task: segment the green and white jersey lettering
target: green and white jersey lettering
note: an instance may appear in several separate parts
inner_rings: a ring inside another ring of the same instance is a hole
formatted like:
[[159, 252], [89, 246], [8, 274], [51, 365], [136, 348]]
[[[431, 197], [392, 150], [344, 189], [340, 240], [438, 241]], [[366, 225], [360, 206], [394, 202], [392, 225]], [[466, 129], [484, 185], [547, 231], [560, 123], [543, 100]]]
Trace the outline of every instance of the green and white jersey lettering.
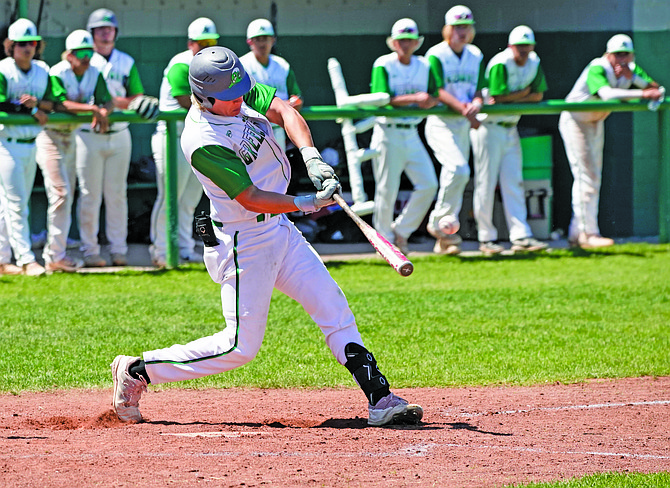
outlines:
[[[79, 77], [73, 71], [70, 63], [66, 59], [55, 65], [51, 68], [49, 73], [51, 78], [51, 95], [50, 97], [53, 101], [62, 102], [66, 100], [88, 104], [92, 104], [100, 106], [105, 104], [111, 100], [105, 81], [101, 74], [95, 67], [91, 66], [86, 70], [83, 76]], [[78, 124], [49, 124], [47, 127], [61, 132], [75, 129]], [[82, 127], [89, 127], [90, 124], [81, 124]]]
[[[128, 97], [143, 93], [144, 91], [134, 59], [129, 55], [114, 48], [108, 60], [98, 53], [94, 53], [90, 65], [96, 68], [103, 76], [107, 84], [108, 90], [112, 98], [123, 97]], [[118, 131], [125, 128], [130, 124], [127, 122], [116, 122], [112, 124], [111, 130]]]
[[[544, 93], [547, 89], [546, 79], [540, 64], [540, 58], [534, 51], [529, 53], [528, 59], [524, 66], [518, 66], [514, 59], [513, 51], [509, 47], [495, 55], [488, 63], [485, 74], [486, 83], [488, 87], [485, 92], [492, 96], [505, 95], [522, 90], [530, 86], [532, 93]], [[505, 122], [518, 123], [520, 115], [509, 115], [507, 116], [489, 116], [485, 119], [489, 122]]]
[[[430, 70], [430, 66], [427, 60], [421, 56], [412, 56], [408, 65], [403, 64], [398, 60], [398, 55], [394, 52], [379, 57], [373, 64], [371, 79], [371, 93], [388, 93], [391, 97], [422, 92], [433, 94], [436, 90], [436, 85]], [[417, 125], [424, 117], [413, 117], [393, 118], [394, 121]], [[382, 123], [387, 123], [387, 117], [378, 117], [377, 122]]]
[[[640, 66], [633, 62], [629, 63], [629, 67], [634, 75], [630, 80], [623, 76], [617, 79], [614, 70], [606, 55], [591, 61], [582, 72], [566, 98], [566, 102], [580, 102], [590, 100], [599, 100], [597, 93], [599, 89], [605, 86], [622, 89], [639, 88], [644, 90], [653, 80]], [[593, 122], [607, 118], [611, 112], [572, 112], [573, 117], [579, 120]]]
[[291, 176], [290, 164], [274, 138], [270, 123], [264, 115], [269, 108], [275, 93], [275, 88], [257, 83], [244, 97], [240, 114], [234, 117], [219, 116], [207, 111], [202, 111], [195, 105], [188, 111], [181, 139], [181, 146], [185, 156], [202, 185], [211, 205], [211, 219], [227, 223], [256, 219], [257, 213], [248, 211], [234, 200], [240, 193], [252, 185], [266, 191], [285, 193]]
[[[162, 112], [168, 112], [177, 110], [182, 108], [175, 97], [180, 96], [190, 96], [191, 92], [188, 77], [189, 67], [194, 55], [191, 50], [186, 50], [174, 56], [170, 61], [164, 71], [160, 88], [159, 101], [159, 107]], [[166, 121], [159, 121], [157, 124], [157, 130], [163, 132], [166, 130]]]
[[483, 86], [483, 68], [482, 63], [483, 55], [477, 46], [469, 44], [465, 46], [460, 57], [453, 52], [448, 43], [443, 41], [429, 49], [425, 56], [429, 61], [438, 89], [443, 88], [462, 103], [468, 103], [472, 101], [477, 90]]
[[[30, 70], [26, 73], [18, 67], [13, 58], [8, 57], [0, 61], [0, 102], [10, 102], [19, 105], [20, 96], [28, 94], [40, 100], [44, 99], [49, 89], [49, 66], [41, 60], [32, 60]], [[43, 129], [38, 125], [6, 125], [0, 124], [0, 137], [9, 138], [32, 139]]]

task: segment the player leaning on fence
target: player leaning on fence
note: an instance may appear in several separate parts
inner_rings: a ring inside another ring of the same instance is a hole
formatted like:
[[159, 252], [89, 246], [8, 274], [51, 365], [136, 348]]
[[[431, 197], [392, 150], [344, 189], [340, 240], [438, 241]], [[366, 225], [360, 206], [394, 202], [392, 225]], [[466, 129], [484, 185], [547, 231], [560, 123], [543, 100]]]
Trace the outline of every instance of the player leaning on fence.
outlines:
[[[387, 380], [379, 371], [373, 356], [364, 346], [353, 315], [345, 297], [314, 250], [284, 213], [296, 211], [312, 212], [333, 202], [332, 194], [340, 189], [333, 169], [324, 162], [315, 148], [306, 122], [294, 108], [274, 95], [275, 89], [255, 82], [232, 51], [216, 45], [202, 50], [194, 56], [189, 71], [193, 105], [187, 115], [181, 141], [182, 149], [209, 198], [212, 224], [201, 227], [207, 237], [204, 260], [211, 279], [220, 284], [225, 330], [186, 344], [144, 352], [143, 357], [118, 356], [112, 363], [114, 385], [113, 406], [122, 421], [140, 421], [139, 399], [147, 384], [188, 380], [237, 368], [252, 360], [260, 349], [265, 331], [272, 292], [276, 288], [300, 303], [324, 333], [326, 343], [339, 363], [348, 369], [366, 395], [369, 405], [369, 425], [385, 425], [398, 419], [419, 421], [423, 410], [390, 393]], [[285, 194], [290, 178], [290, 163], [273, 136], [271, 122], [283, 127], [294, 144], [300, 148], [310, 177], [318, 191], [314, 194], [296, 197]]]

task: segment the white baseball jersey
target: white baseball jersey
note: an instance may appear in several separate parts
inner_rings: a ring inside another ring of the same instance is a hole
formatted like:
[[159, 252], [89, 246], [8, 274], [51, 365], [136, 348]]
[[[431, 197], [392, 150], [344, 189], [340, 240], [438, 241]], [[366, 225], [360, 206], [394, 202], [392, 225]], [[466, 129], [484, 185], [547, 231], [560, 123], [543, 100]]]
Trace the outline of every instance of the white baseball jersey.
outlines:
[[[495, 55], [489, 62], [486, 69], [485, 76], [490, 86], [484, 91], [492, 96], [511, 93], [522, 90], [531, 85], [533, 92], [543, 92], [547, 89], [544, 75], [540, 66], [540, 58], [534, 51], [530, 52], [527, 62], [522, 66], [516, 64], [512, 49], [508, 47], [503, 51]], [[493, 123], [498, 122], [518, 123], [521, 115], [491, 116], [486, 117], [486, 113], [480, 115], [484, 116], [477, 119]], [[492, 83], [491, 70], [499, 70]]]
[[[112, 98], [119, 97], [126, 97], [138, 94], [143, 93], [143, 89], [135, 63], [134, 59], [129, 55], [114, 48], [108, 60], [97, 52], [91, 57], [90, 66], [95, 67], [103, 76], [107, 83], [107, 86]], [[111, 130], [118, 131], [128, 127], [129, 122], [116, 122], [112, 125]]]
[[[98, 88], [100, 82], [105, 83], [100, 72], [95, 67], [91, 66], [87, 69], [81, 79], [73, 71], [69, 61], [63, 60], [51, 68], [49, 73], [52, 78], [52, 84], [61, 86], [65, 93], [66, 99], [72, 101], [87, 104], [105, 104], [109, 99], [108, 95], [105, 100], [96, 100], [96, 88]], [[63, 132], [64, 130], [77, 128], [77, 124], [48, 124], [47, 128]], [[89, 128], [90, 123], [81, 124], [82, 127]], [[107, 89], [103, 90], [108, 94]]]
[[[580, 102], [590, 100], [599, 100], [597, 93], [599, 89], [605, 86], [609, 86], [613, 88], [626, 89], [633, 87], [644, 89], [653, 81], [645, 71], [633, 62], [629, 63], [629, 68], [634, 75], [632, 79], [627, 79], [624, 75], [617, 79], [613, 68], [606, 55], [592, 60], [585, 68], [580, 75], [572, 89], [566, 97], [566, 102]], [[607, 118], [611, 112], [575, 112], [571, 115], [577, 120], [588, 122], [593, 122]]]
[[289, 63], [284, 58], [270, 53], [268, 66], [262, 65], [256, 58], [252, 52], [247, 53], [239, 58], [246, 71], [259, 83], [276, 88], [276, 96], [281, 99], [287, 101], [292, 94], [300, 95], [297, 85], [289, 86], [295, 83], [295, 79], [289, 81], [289, 76], [293, 74]]
[[466, 103], [471, 102], [480, 83], [481, 63], [483, 59], [483, 55], [477, 47], [471, 44], [465, 45], [460, 57], [454, 53], [448, 43], [444, 41], [428, 49], [425, 56], [433, 68], [439, 88], [443, 88], [461, 102]]
[[258, 214], [247, 210], [233, 199], [252, 184], [262, 190], [285, 194], [291, 175], [291, 166], [272, 136], [271, 124], [263, 115], [269, 107], [275, 92], [273, 88], [257, 83], [245, 97], [240, 114], [234, 117], [223, 117], [192, 106], [187, 115], [181, 139], [182, 149], [211, 203], [211, 219], [223, 223], [239, 222], [256, 219]]
[[[418, 56], [412, 56], [409, 65], [402, 64], [398, 59], [397, 53], [393, 52], [377, 58], [373, 65], [371, 92], [384, 92], [389, 93], [391, 97], [422, 92], [431, 93], [435, 88], [433, 83], [429, 83], [430, 75], [430, 65], [424, 57]], [[388, 119], [393, 121], [416, 125], [424, 118], [420, 116]], [[377, 122], [382, 123], [387, 123], [387, 117], [378, 117]]]
[[[26, 73], [19, 68], [13, 58], [7, 57], [0, 61], [0, 82], [6, 86], [4, 94], [0, 94], [0, 101], [14, 103], [18, 105], [20, 97], [25, 94], [34, 96], [39, 100], [43, 100], [49, 85], [49, 66], [41, 60], [32, 60], [30, 70]], [[7, 138], [32, 139], [43, 129], [36, 123], [35, 125], [6, 125], [0, 124], [0, 137]]]

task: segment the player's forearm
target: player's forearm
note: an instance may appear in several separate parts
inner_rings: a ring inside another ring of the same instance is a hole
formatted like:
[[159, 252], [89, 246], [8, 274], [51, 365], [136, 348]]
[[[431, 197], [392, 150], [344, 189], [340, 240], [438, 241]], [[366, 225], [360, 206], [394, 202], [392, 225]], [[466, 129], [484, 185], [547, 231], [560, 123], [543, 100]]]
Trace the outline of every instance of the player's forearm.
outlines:
[[270, 192], [262, 190], [253, 185], [251, 185], [234, 199], [239, 203], [248, 211], [260, 213], [285, 213], [299, 210], [293, 201], [295, 197], [274, 192]]
[[462, 113], [465, 108], [465, 105], [444, 89], [440, 89], [438, 94], [438, 98], [442, 103], [446, 105], [454, 111], [458, 113]]

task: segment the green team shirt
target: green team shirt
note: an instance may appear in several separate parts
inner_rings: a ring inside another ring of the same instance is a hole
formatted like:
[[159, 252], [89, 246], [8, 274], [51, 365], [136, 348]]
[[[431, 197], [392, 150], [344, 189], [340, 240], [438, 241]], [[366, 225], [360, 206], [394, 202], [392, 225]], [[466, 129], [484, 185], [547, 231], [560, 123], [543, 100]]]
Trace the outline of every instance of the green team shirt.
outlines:
[[[455, 82], [452, 80], [447, 80], [444, 74], [443, 65], [441, 60], [434, 56], [430, 56], [428, 59], [430, 64], [432, 77], [435, 79], [436, 87], [434, 91], [428, 93], [437, 97], [440, 88], [443, 87], [447, 89], [446, 85], [450, 85]], [[479, 71], [475, 92], [479, 91], [486, 86], [485, 77], [485, 63], [479, 63]]]
[[171, 67], [167, 74], [167, 78], [170, 85], [170, 91], [173, 97], [188, 95], [190, 95], [191, 91], [188, 79], [189, 65], [184, 63], [177, 63]]
[[[592, 64], [588, 72], [586, 82], [588, 89], [591, 95], [595, 95], [599, 89], [605, 86], [611, 86], [608, 78], [608, 74], [605, 68], [602, 64]], [[634, 76], [637, 76], [642, 79], [648, 84], [653, 82], [653, 80], [639, 65], [635, 64], [632, 71]]]
[[[182, 138], [182, 147], [187, 158], [192, 166], [226, 194], [232, 200], [249, 187], [266, 179], [266, 172], [271, 166], [257, 163], [276, 161], [280, 158], [272, 151], [273, 144], [262, 144], [268, 139], [274, 140], [269, 121], [264, 117], [276, 93], [275, 88], [257, 83], [243, 98], [244, 104], [241, 113], [234, 117], [222, 117], [206, 112], [200, 112], [198, 118], [189, 116]], [[276, 167], [282, 167], [282, 176], [278, 179], [288, 182], [291, 172], [280, 163]], [[206, 124], [211, 130], [201, 129], [197, 138], [192, 136], [193, 130], [197, 130], [201, 124]], [[192, 143], [201, 142], [200, 146], [191, 152]], [[279, 192], [279, 188], [260, 188]], [[208, 186], [203, 182], [207, 193]], [[286, 188], [280, 191], [285, 192]], [[195, 128], [187, 131], [191, 127]]]
[[[61, 78], [54, 76], [50, 76], [51, 88], [47, 93], [45, 99], [61, 103], [67, 100], [67, 91]], [[111, 95], [110, 95], [105, 81], [101, 74], [98, 75], [93, 94], [93, 104], [101, 106], [111, 101]], [[86, 101], [82, 101], [82, 103], [87, 103]], [[80, 77], [76, 78], [81, 81]]]

